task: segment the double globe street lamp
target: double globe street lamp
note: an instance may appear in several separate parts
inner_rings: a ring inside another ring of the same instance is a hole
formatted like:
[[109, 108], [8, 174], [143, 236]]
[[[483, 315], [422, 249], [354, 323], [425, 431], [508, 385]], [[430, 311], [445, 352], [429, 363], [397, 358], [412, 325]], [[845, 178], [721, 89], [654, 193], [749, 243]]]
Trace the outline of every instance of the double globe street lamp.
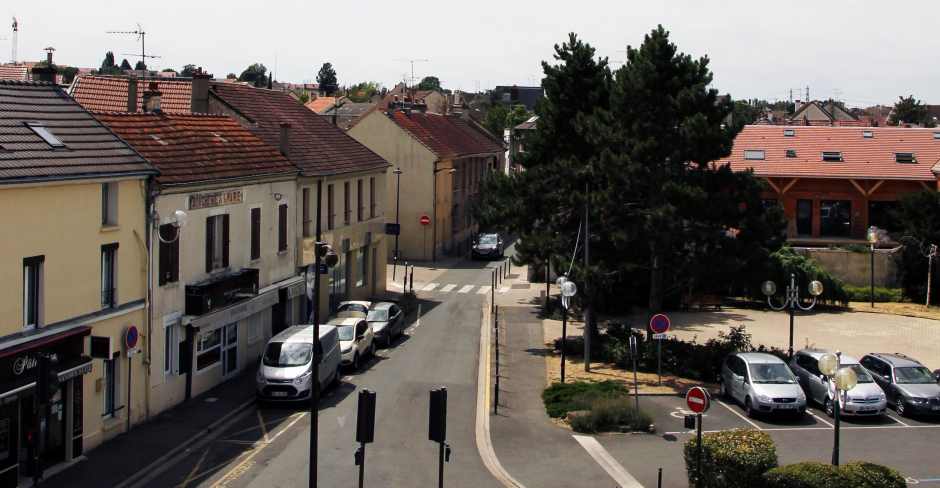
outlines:
[[767, 296], [769, 306], [775, 310], [784, 310], [789, 304], [790, 312], [790, 326], [789, 349], [788, 354], [792, 359], [793, 353], [794, 319], [794, 311], [796, 307], [807, 311], [813, 308], [816, 303], [816, 297], [823, 292], [823, 286], [821, 282], [817, 281], [812, 281], [809, 285], [809, 292], [813, 297], [813, 301], [811, 305], [807, 307], [803, 307], [799, 302], [799, 291], [795, 284], [795, 274], [791, 274], [791, 284], [786, 290], [786, 300], [781, 307], [774, 307], [771, 301], [771, 296], [775, 294], [776, 290], [776, 285], [771, 281], [765, 281], [761, 287], [762, 292]]
[[577, 291], [577, 287], [575, 283], [567, 280], [567, 276], [560, 276], [556, 281], [561, 290], [562, 297], [563, 317], [562, 343], [561, 350], [561, 382], [565, 383], [565, 365], [566, 335], [567, 311], [569, 304], [569, 299], [575, 295]]
[[837, 350], [835, 354], [826, 354], [820, 357], [818, 364], [820, 372], [831, 379], [836, 391], [831, 391], [831, 397], [830, 401], [833, 409], [834, 427], [834, 443], [832, 455], [832, 465], [839, 466], [840, 427], [840, 412], [848, 391], [853, 389], [857, 383], [857, 375], [850, 367], [841, 367], [840, 360], [842, 352]]

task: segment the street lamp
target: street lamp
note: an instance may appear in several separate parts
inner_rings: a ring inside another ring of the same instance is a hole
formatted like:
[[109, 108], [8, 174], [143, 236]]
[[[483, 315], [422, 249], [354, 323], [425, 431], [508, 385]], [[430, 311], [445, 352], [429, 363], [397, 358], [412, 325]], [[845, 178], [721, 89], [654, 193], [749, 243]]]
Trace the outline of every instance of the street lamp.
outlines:
[[871, 245], [871, 307], [874, 308], [874, 249], [879, 240], [878, 229], [876, 226], [871, 226], [868, 231], [867, 238]]
[[395, 249], [393, 259], [393, 281], [395, 281], [399, 248], [400, 221], [399, 220], [400, 186], [400, 177], [402, 173], [400, 167], [392, 172], [397, 176], [396, 208], [396, 224], [399, 225], [399, 230], [395, 237]]
[[447, 174], [453, 174], [458, 171], [452, 167], [450, 168], [446, 168], [434, 169], [433, 172], [434, 177], [432, 182], [433, 192], [433, 211], [434, 217], [433, 221], [434, 225], [433, 227], [432, 248], [432, 262], [436, 262], [436, 209], [437, 200], [436, 197], [436, 190], [437, 186], [436, 181], [436, 174], [441, 171], [449, 170]]
[[769, 306], [775, 310], [784, 310], [789, 303], [790, 309], [790, 327], [789, 350], [789, 358], [793, 356], [794, 315], [795, 306], [808, 311], [814, 307], [816, 303], [816, 297], [822, 293], [823, 289], [823, 285], [818, 281], [812, 281], [809, 285], [809, 292], [813, 297], [813, 303], [808, 307], [804, 307], [799, 304], [799, 291], [795, 284], [795, 274], [791, 274], [791, 284], [786, 290], [787, 295], [786, 300], [781, 307], [774, 307], [771, 302], [771, 297], [776, 291], [776, 285], [770, 281], [765, 281], [761, 287], [762, 291], [767, 297]]
[[566, 338], [567, 311], [570, 297], [574, 296], [577, 291], [577, 287], [575, 283], [567, 280], [567, 276], [562, 276], [557, 279], [556, 283], [560, 286], [562, 295], [563, 317], [563, 329], [561, 353], [561, 382], [565, 383], [565, 360]]
[[176, 210], [168, 223], [174, 227], [176, 231], [176, 236], [169, 240], [164, 239], [159, 230], [159, 222], [160, 216], [155, 210], [151, 217], [153, 222], [153, 226], [157, 229], [157, 236], [160, 241], [167, 244], [175, 242], [179, 237], [181, 227], [185, 226], [187, 222], [187, 215], [181, 210]]
[[832, 463], [835, 467], [839, 465], [840, 425], [840, 412], [842, 405], [843, 399], [847, 392], [855, 387], [857, 383], [857, 374], [849, 367], [841, 368], [840, 361], [841, 351], [836, 351], [836, 355], [826, 354], [819, 358], [818, 366], [821, 373], [832, 378], [835, 389], [832, 396], [836, 397], [830, 400], [833, 406], [834, 428], [834, 444], [832, 456]]

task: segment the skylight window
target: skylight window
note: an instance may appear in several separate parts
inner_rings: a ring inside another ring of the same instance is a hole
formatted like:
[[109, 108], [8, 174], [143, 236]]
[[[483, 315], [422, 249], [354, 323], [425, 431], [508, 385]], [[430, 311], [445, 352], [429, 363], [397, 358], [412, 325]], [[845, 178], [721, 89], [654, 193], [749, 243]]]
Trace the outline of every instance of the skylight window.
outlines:
[[793, 129], [785, 129], [784, 132], [784, 136], [789, 137], [794, 137], [795, 135], [795, 133]]
[[217, 133], [215, 132], [210, 132], [210, 134], [214, 136], [223, 142], [228, 142], [228, 141]]
[[826, 162], [843, 162], [843, 159], [841, 151], [822, 151], [822, 160]]
[[765, 160], [765, 150], [744, 150], [744, 160]]
[[48, 144], [54, 148], [65, 148], [65, 144], [58, 139], [41, 124], [39, 123], [27, 123], [27, 126], [35, 133], [39, 136]]
[[785, 149], [785, 156], [788, 158], [796, 158], [797, 156], [796, 150], [791, 149], [787, 149], [786, 151]]
[[165, 141], [161, 140], [158, 136], [151, 134], [149, 136], [162, 145], [163, 145], [165, 146], [169, 144]]
[[914, 153], [895, 153], [895, 158], [897, 163], [916, 163], [916, 159]]
[[933, 135], [934, 139], [940, 139], [940, 132], [934, 132]]
[[873, 138], [874, 136], [873, 131], [862, 131], [863, 138]]

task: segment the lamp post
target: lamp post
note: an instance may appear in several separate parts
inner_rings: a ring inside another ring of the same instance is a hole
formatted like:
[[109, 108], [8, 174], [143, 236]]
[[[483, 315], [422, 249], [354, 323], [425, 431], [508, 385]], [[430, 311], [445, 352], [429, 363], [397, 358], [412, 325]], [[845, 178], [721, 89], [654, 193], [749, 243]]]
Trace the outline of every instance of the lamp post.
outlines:
[[871, 245], [871, 307], [874, 308], [874, 253], [875, 245], [879, 242], [878, 228], [875, 226], [871, 226], [868, 231], [867, 238]]
[[393, 259], [393, 281], [395, 281], [397, 266], [397, 262], [399, 250], [399, 245], [400, 223], [399, 217], [400, 191], [400, 177], [402, 173], [400, 167], [392, 172], [397, 176], [396, 207], [396, 222], [399, 226], [399, 230], [395, 237], [395, 247]]
[[447, 174], [452, 174], [458, 171], [452, 167], [450, 168], [433, 169], [433, 214], [434, 216], [433, 221], [432, 252], [432, 262], [436, 262], [436, 223], [437, 225], [436, 212], [437, 203], [436, 192], [437, 187], [436, 180], [436, 176], [440, 171], [449, 170]]
[[857, 374], [849, 367], [841, 368], [840, 366], [841, 351], [836, 351], [836, 355], [830, 354], [826, 354], [820, 357], [818, 364], [820, 372], [832, 379], [831, 392], [833, 397], [830, 401], [833, 406], [834, 428], [834, 443], [832, 455], [832, 463], [835, 467], [839, 465], [840, 429], [840, 411], [842, 407], [842, 402], [846, 392], [855, 387], [857, 383]]
[[565, 361], [566, 335], [567, 311], [570, 297], [574, 296], [578, 290], [575, 283], [567, 280], [567, 276], [562, 276], [557, 279], [556, 283], [560, 286], [562, 295], [563, 317], [562, 343], [561, 352], [561, 382], [565, 383]]
[[784, 304], [780, 307], [774, 307], [771, 301], [771, 296], [775, 294], [776, 290], [776, 285], [771, 281], [765, 281], [761, 287], [762, 291], [767, 297], [769, 306], [775, 310], [784, 310], [789, 304], [790, 326], [789, 347], [788, 354], [792, 359], [793, 353], [794, 319], [794, 311], [796, 307], [807, 311], [813, 308], [816, 303], [816, 297], [822, 293], [823, 287], [819, 281], [812, 281], [809, 285], [809, 292], [813, 297], [813, 303], [808, 307], [804, 307], [799, 304], [799, 291], [795, 284], [795, 274], [791, 274], [791, 284], [786, 290], [787, 295]]

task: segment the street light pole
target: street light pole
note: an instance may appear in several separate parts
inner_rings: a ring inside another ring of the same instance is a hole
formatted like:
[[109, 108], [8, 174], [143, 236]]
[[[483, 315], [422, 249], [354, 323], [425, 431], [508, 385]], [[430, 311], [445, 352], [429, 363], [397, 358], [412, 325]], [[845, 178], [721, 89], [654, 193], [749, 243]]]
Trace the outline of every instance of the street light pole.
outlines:
[[400, 177], [402, 173], [400, 167], [393, 171], [393, 172], [397, 177], [396, 209], [396, 224], [399, 225], [399, 230], [395, 237], [395, 247], [393, 259], [393, 281], [395, 281], [397, 265], [397, 261], [399, 253], [399, 245], [400, 223], [399, 217], [400, 191]]
[[871, 307], [874, 308], [875, 299], [874, 296], [874, 267], [875, 263], [874, 258], [874, 252], [875, 246], [879, 239], [878, 228], [875, 226], [871, 226], [868, 231], [867, 238], [871, 245], [871, 263], [870, 267], [871, 277]]
[[816, 305], [817, 296], [821, 294], [823, 290], [822, 284], [818, 281], [811, 282], [809, 286], [809, 292], [813, 297], [813, 303], [808, 307], [804, 307], [799, 304], [799, 291], [795, 284], [795, 274], [791, 274], [791, 282], [790, 286], [786, 288], [786, 302], [780, 307], [774, 307], [771, 301], [771, 297], [776, 291], [776, 285], [770, 281], [765, 281], [761, 287], [762, 291], [767, 297], [769, 306], [774, 310], [782, 310], [789, 306], [790, 322], [790, 329], [788, 354], [791, 359], [793, 356], [794, 320], [794, 314], [796, 306], [805, 311], [812, 309]]
[[[436, 262], [436, 232], [437, 216], [436, 211], [437, 203], [437, 199], [436, 195], [437, 191], [437, 179], [436, 175], [441, 171], [449, 169], [448, 175], [458, 172], [452, 167], [450, 168], [433, 169], [433, 209], [434, 220], [433, 218], [432, 253], [432, 262]], [[443, 238], [442, 243], [443, 245]]]
[[319, 376], [320, 359], [318, 353], [319, 349], [320, 313], [320, 294], [321, 290], [320, 277], [320, 266], [321, 262], [319, 244], [321, 240], [322, 179], [317, 182], [317, 202], [315, 256], [313, 303], [313, 321], [314, 331], [312, 356], [314, 365], [311, 380], [311, 390], [312, 394], [310, 411], [311, 417], [311, 431], [309, 443], [310, 452], [309, 483], [309, 488], [317, 488], [318, 437]]
[[841, 368], [841, 351], [836, 351], [834, 355], [828, 353], [819, 358], [818, 365], [820, 372], [828, 377], [827, 389], [831, 387], [831, 396], [830, 400], [833, 410], [834, 426], [834, 442], [832, 454], [832, 465], [839, 466], [840, 460], [840, 414], [843, 395], [847, 395], [847, 392], [855, 387], [858, 379], [856, 373], [849, 367]]

